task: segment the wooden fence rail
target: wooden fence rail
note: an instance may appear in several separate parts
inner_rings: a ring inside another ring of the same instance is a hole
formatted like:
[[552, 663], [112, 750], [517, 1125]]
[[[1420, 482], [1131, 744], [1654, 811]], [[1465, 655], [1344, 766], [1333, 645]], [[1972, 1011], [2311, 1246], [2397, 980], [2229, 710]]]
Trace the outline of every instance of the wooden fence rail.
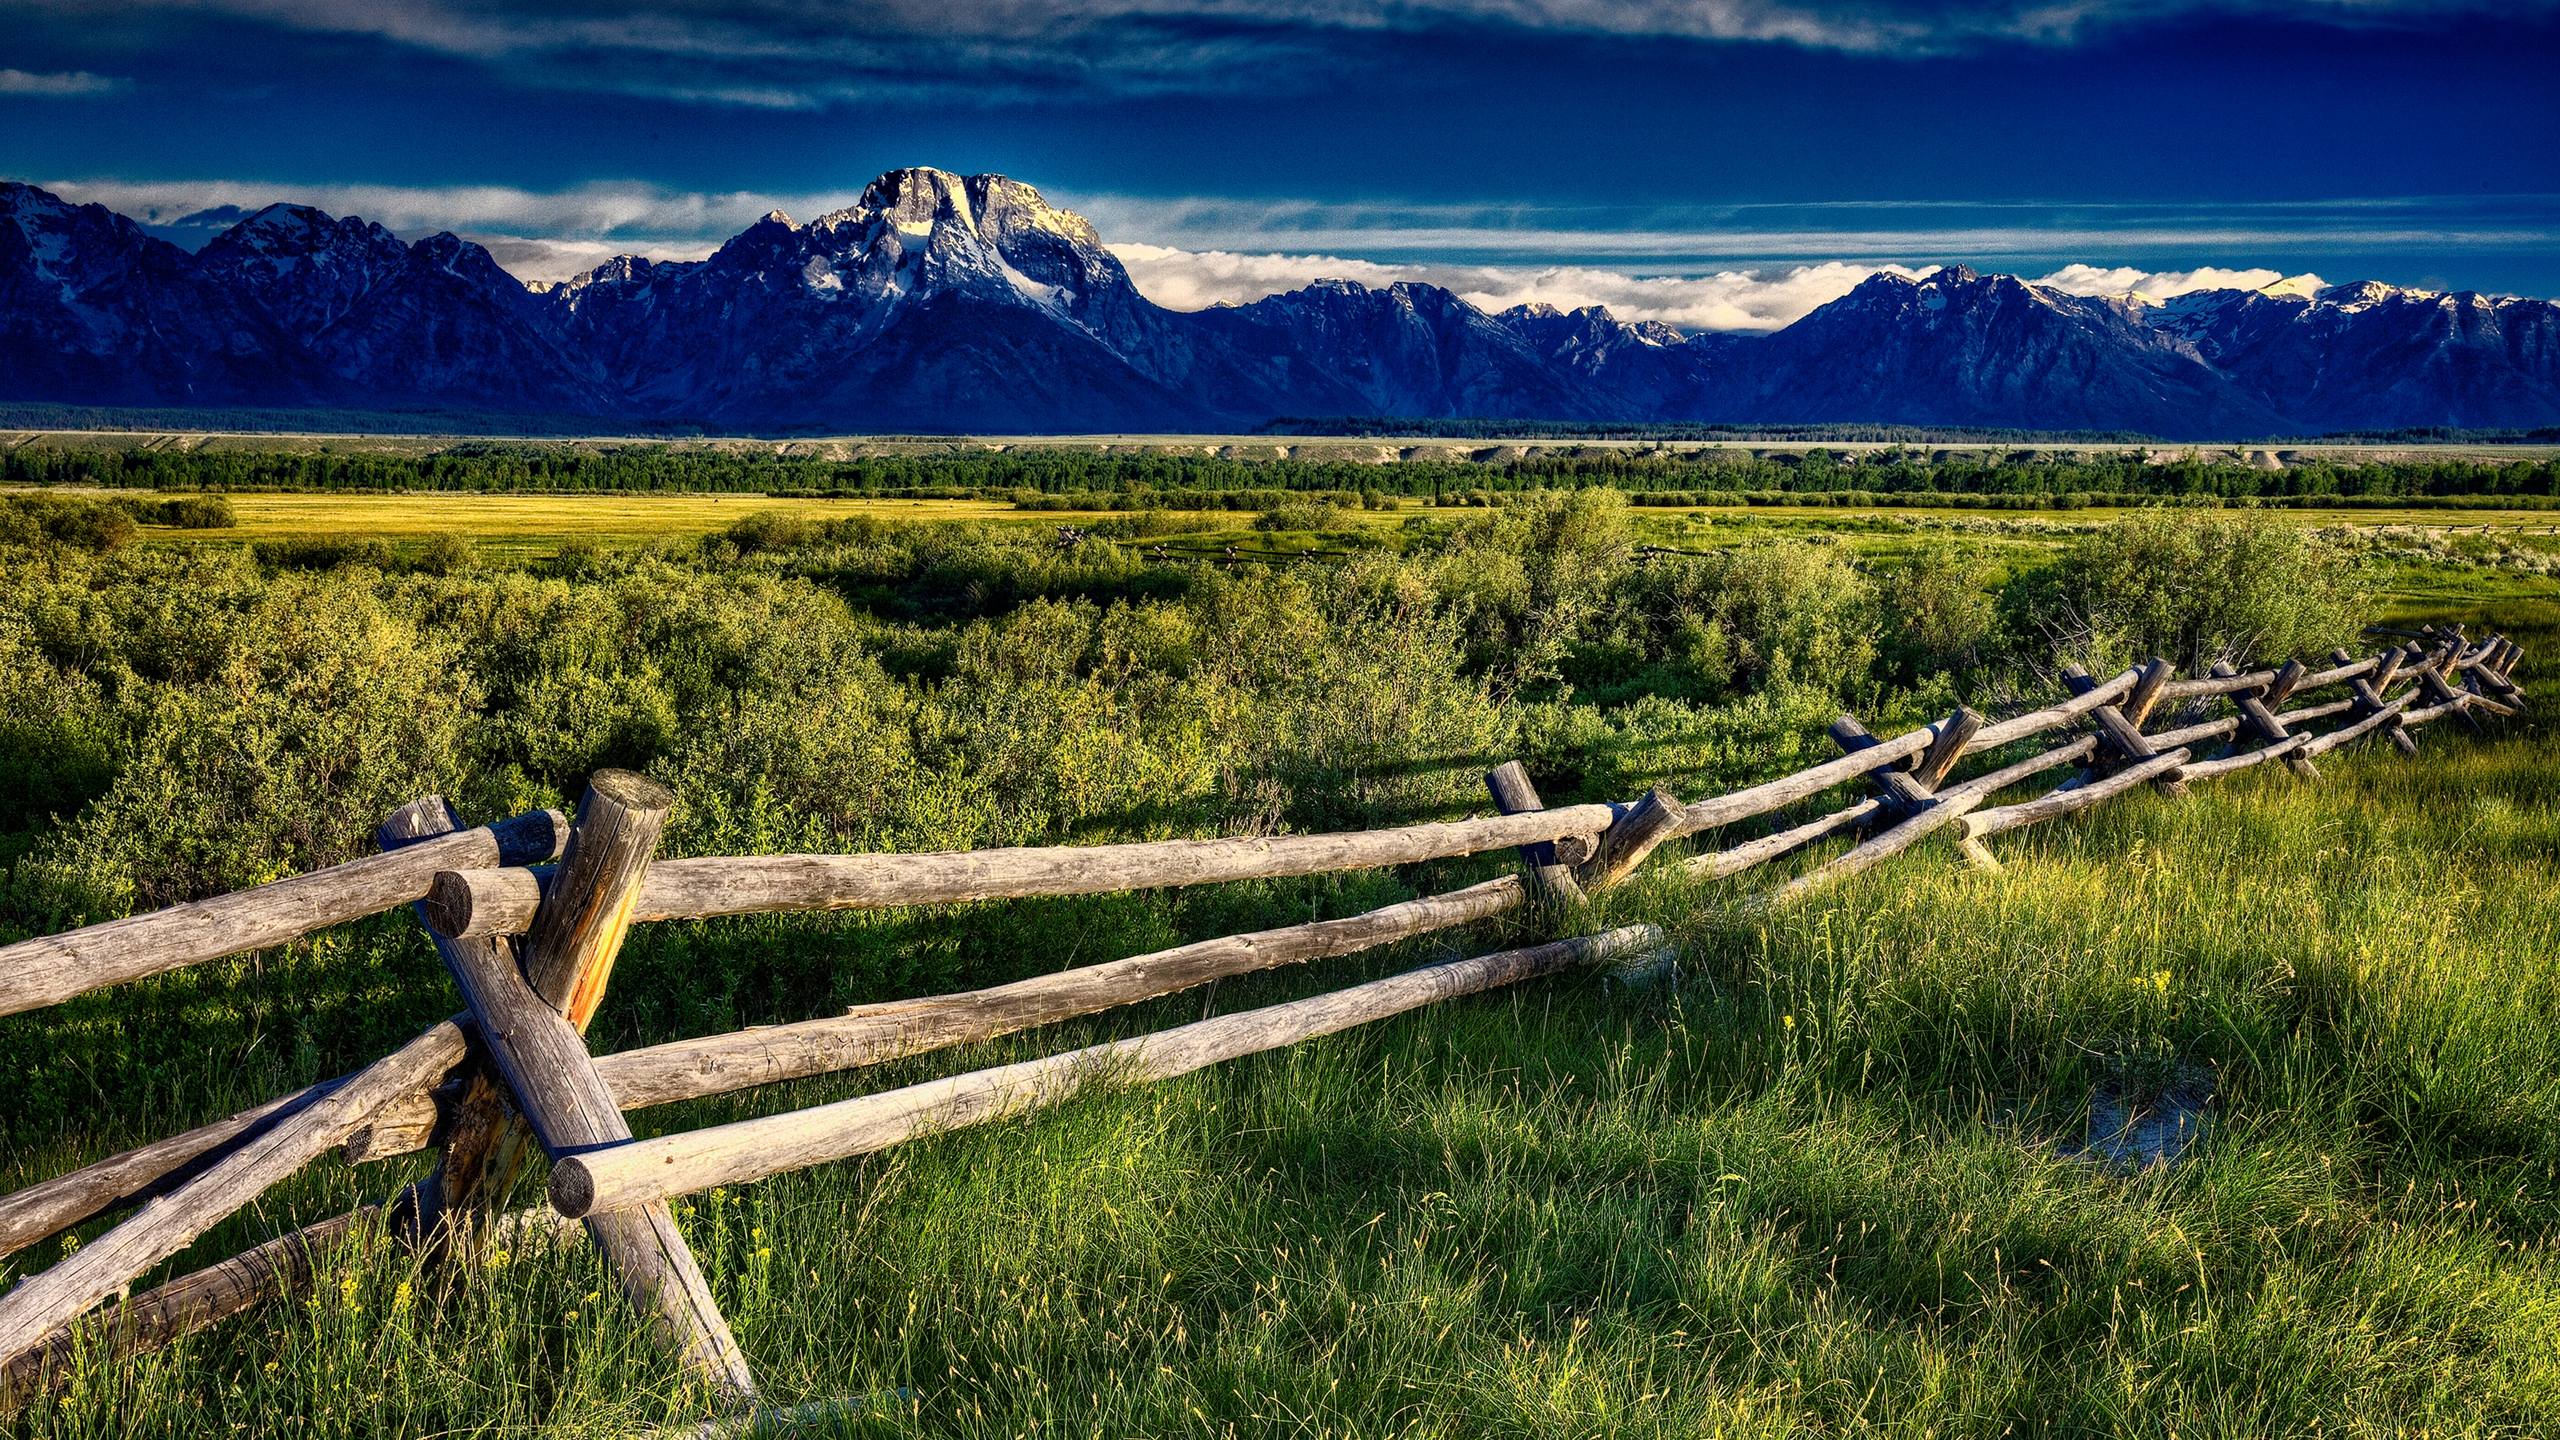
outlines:
[[[759, 1414], [756, 1382], [666, 1204], [674, 1196], [868, 1153], [924, 1132], [993, 1121], [1106, 1084], [1164, 1078], [1567, 968], [1664, 962], [1661, 933], [1638, 925], [1437, 963], [1327, 993], [833, 1104], [638, 1140], [623, 1112], [853, 1069], [1108, 1010], [1248, 972], [1361, 952], [1516, 912], [1556, 925], [1588, 895], [1627, 882], [1662, 844], [1755, 821], [1852, 782], [1863, 796], [1688, 858], [1689, 877], [1729, 877], [1838, 836], [1853, 843], [1760, 897], [1777, 905], [1863, 871], [1945, 830], [1973, 864], [1997, 868], [1988, 839], [2150, 786], [2168, 794], [2274, 760], [2315, 781], [2314, 759], [2377, 733], [2415, 755], [2414, 729], [2446, 717], [2512, 716], [2527, 709], [2514, 641], [2447, 628], [2401, 633], [2380, 654], [2179, 678], [2159, 659], [2101, 680], [2066, 670], [2069, 699], [1997, 722], [1968, 709], [1886, 738], [1843, 716], [1830, 732], [1843, 754], [1789, 775], [1686, 805], [1657, 789], [1630, 803], [1547, 807], [1516, 763], [1486, 777], [1499, 815], [1356, 832], [939, 853], [653, 858], [673, 796], [641, 777], [608, 771], [593, 778], [574, 825], [547, 810], [468, 830], [432, 797], [385, 820], [381, 854], [237, 893], [0, 948], [0, 1015], [55, 1004], [100, 987], [289, 941], [330, 925], [413, 905], [447, 963], [466, 1010], [375, 1065], [0, 1197], [0, 1257], [129, 1206], [140, 1210], [0, 1297], [0, 1409], [38, 1392], [80, 1348], [84, 1326], [127, 1350], [153, 1347], [307, 1283], [320, 1252], [364, 1224], [389, 1220], [408, 1241], [444, 1250], [534, 1218], [497, 1211], [514, 1171], [537, 1151], [550, 1161], [551, 1215], [582, 1222], [629, 1298], [718, 1413]], [[583, 1041], [630, 923], [1153, 889], [1400, 865], [1516, 850], [1518, 873], [1350, 916], [1204, 940], [970, 992], [860, 1006], [848, 1013], [594, 1056]], [[436, 1171], [389, 1203], [320, 1222], [91, 1314], [191, 1241], [330, 1148], [357, 1162], [437, 1148]], [[2068, 776], [2040, 795], [1994, 804], [2002, 792], [2057, 770]], [[2076, 729], [2026, 754], [2011, 746]]]

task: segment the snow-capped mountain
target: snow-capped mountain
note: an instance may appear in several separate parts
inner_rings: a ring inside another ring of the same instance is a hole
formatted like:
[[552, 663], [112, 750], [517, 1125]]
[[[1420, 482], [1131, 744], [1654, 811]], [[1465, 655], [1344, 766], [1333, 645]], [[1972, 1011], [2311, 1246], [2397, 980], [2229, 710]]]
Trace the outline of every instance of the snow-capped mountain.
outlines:
[[2031, 414], [2039, 428], [2136, 430], [2171, 436], [2267, 434], [2289, 428], [2282, 414], [2256, 400], [2209, 364], [2189, 340], [2142, 324], [2136, 310], [2119, 302], [2076, 296], [2006, 276], [1949, 266], [1916, 281], [1884, 271], [1763, 342], [1718, 398], [1732, 412], [1770, 421], [1839, 421], [2008, 426]]
[[499, 267], [484, 248], [446, 232], [406, 245], [383, 227], [355, 218], [340, 219], [306, 206], [275, 205], [255, 212], [215, 238], [196, 258], [198, 272], [222, 291], [255, 308], [300, 343], [351, 395], [396, 404], [447, 404], [532, 413], [606, 414], [616, 407], [591, 361], [564, 343], [539, 300]]
[[1290, 414], [1754, 423], [1835, 421], [2141, 431], [2182, 439], [2417, 425], [2526, 426], [2560, 423], [2560, 307], [2548, 302], [2295, 280], [2259, 290], [2094, 298], [1953, 266], [1915, 281], [1884, 272], [1774, 335], [1699, 334], [1533, 304], [1490, 315], [1438, 286], [1324, 281], [1241, 306], [1170, 312], [1142, 296], [1088, 222], [1008, 178], [914, 168], [881, 175], [853, 205], [804, 224], [772, 213], [699, 262], [622, 257], [563, 285], [525, 287], [474, 243], [444, 233], [409, 244], [368, 221], [282, 204], [246, 214], [194, 256], [98, 206], [73, 206], [28, 185], [0, 184], [0, 399], [110, 405], [416, 407], [772, 431], [976, 430], [981, 431], [1231, 430]]
[[2311, 294], [2223, 290], [2180, 296], [2143, 316], [2152, 327], [2191, 342], [2204, 359], [2293, 424], [2313, 430], [2415, 426], [2536, 426], [2560, 423], [2560, 307], [2545, 301], [2399, 288], [2369, 281], [2322, 288]]
[[334, 392], [322, 369], [254, 306], [207, 275], [193, 257], [99, 205], [74, 206], [29, 185], [0, 182], [0, 397], [81, 404], [302, 405], [329, 401]]
[[1299, 356], [1304, 368], [1351, 392], [1348, 408], [1295, 407], [1298, 414], [1374, 414], [1441, 418], [1498, 414], [1598, 420], [1630, 418], [1628, 401], [1605, 388], [1586, 385], [1544, 359], [1513, 330], [1440, 287], [1405, 282], [1378, 289], [1331, 279], [1241, 306], [1208, 312], [1208, 321], [1238, 335], [1259, 331], [1278, 347]]

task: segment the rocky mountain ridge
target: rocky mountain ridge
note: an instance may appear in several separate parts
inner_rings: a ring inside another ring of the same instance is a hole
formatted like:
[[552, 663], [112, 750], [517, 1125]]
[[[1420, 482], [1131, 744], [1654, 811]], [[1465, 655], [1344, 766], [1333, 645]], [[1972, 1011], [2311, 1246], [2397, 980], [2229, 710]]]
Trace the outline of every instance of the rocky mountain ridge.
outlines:
[[770, 213], [698, 262], [622, 257], [564, 284], [526, 287], [474, 243], [446, 233], [407, 243], [375, 223], [285, 204], [253, 211], [192, 256], [102, 207], [72, 205], [27, 184], [0, 184], [0, 400], [75, 404], [436, 409], [775, 432], [948, 431], [1035, 433], [1237, 430], [1289, 415], [1741, 423], [1863, 422], [2145, 432], [2168, 438], [2236, 437], [2411, 426], [2536, 426], [2560, 423], [2560, 304], [2359, 284], [2094, 298], [1954, 266], [1916, 279], [1885, 271], [1772, 335], [1704, 334], [1536, 304], [1490, 313], [1433, 284], [1323, 281], [1242, 305], [1173, 312], [1144, 297], [1089, 223], [1016, 180], [914, 167], [881, 175], [852, 205], [804, 224]]

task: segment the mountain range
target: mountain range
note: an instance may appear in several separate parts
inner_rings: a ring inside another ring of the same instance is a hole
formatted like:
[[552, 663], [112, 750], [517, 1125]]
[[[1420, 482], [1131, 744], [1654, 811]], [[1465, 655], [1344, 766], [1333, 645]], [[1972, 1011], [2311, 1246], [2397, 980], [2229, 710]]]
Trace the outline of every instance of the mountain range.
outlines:
[[81, 405], [415, 410], [764, 432], [1234, 432], [1287, 416], [1764, 424], [1837, 422], [2139, 432], [2183, 440], [2416, 427], [2537, 427], [2560, 423], [2560, 304], [2378, 284], [2095, 298], [1955, 266], [1915, 279], [1884, 271], [1774, 334], [1701, 333], [1536, 304], [1490, 313], [1435, 285], [1323, 281], [1247, 304], [1174, 312], [1145, 298], [1087, 221], [1013, 179], [912, 167], [880, 176], [853, 205], [805, 224], [771, 213], [698, 262], [623, 257], [560, 285], [519, 283], [480, 246], [447, 232], [407, 243], [379, 225], [290, 204], [256, 210], [192, 255], [100, 205], [75, 205], [27, 184], [0, 183], [0, 401]]

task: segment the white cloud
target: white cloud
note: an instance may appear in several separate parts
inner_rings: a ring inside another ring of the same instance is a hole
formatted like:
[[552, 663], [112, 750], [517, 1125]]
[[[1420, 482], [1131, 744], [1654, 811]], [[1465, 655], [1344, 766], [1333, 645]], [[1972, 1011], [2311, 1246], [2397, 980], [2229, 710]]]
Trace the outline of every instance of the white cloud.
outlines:
[[2131, 267], [2101, 267], [2073, 263], [2037, 279], [2037, 283], [2074, 294], [2092, 296], [2134, 294], [2154, 299], [2166, 299], [2190, 292], [2221, 289], [2266, 289], [2280, 287], [2288, 293], [2303, 293], [2323, 287], [2328, 283], [2315, 274], [2286, 275], [2282, 271], [2265, 268], [2232, 269], [2204, 267], [2189, 271], [2145, 271]]
[[130, 82], [118, 77], [102, 76], [86, 71], [56, 72], [33, 72], [12, 68], [0, 68], [0, 96], [60, 98], [95, 96], [118, 92], [128, 87]]
[[[372, 184], [301, 184], [230, 180], [172, 181], [77, 180], [39, 183], [70, 201], [104, 204], [147, 225], [186, 231], [184, 243], [201, 243], [235, 217], [220, 212], [282, 202], [310, 204], [336, 215], [362, 215], [411, 240], [448, 229], [487, 246], [503, 266], [526, 280], [564, 280], [626, 252], [666, 259], [700, 258], [769, 210], [780, 209], [806, 219], [853, 203], [861, 186], [839, 193], [689, 192], [637, 182], [601, 181], [550, 191], [501, 186], [416, 187]], [[211, 224], [184, 224], [203, 215]]]
[[1526, 303], [1543, 303], [1570, 310], [1598, 304], [1625, 320], [1653, 320], [1690, 330], [1769, 330], [1782, 327], [1883, 269], [1914, 278], [1921, 272], [1901, 266], [1828, 262], [1770, 269], [1726, 270], [1699, 276], [1639, 276], [1599, 267], [1413, 264], [1392, 264], [1320, 254], [1258, 254], [1217, 251], [1198, 252], [1141, 243], [1121, 243], [1111, 247], [1145, 295], [1170, 309], [1201, 309], [1213, 304], [1240, 304], [1322, 279], [1346, 279], [1372, 286], [1414, 281], [1444, 286], [1483, 310], [1495, 311]]
[[2541, 247], [2560, 241], [2548, 197], [2512, 197], [2517, 203], [2461, 213], [2458, 224], [2411, 202], [2325, 201], [2217, 205], [2201, 216], [2190, 206], [2012, 202], [1826, 202], [1790, 205], [1670, 206], [1538, 206], [1133, 196], [1103, 193], [1055, 197], [1093, 219], [1102, 231], [1196, 251], [1544, 258], [1565, 255], [1668, 269], [1717, 263], [1813, 262], [1847, 256], [1946, 257], [1993, 264], [2047, 262], [2070, 253], [2300, 248]]

